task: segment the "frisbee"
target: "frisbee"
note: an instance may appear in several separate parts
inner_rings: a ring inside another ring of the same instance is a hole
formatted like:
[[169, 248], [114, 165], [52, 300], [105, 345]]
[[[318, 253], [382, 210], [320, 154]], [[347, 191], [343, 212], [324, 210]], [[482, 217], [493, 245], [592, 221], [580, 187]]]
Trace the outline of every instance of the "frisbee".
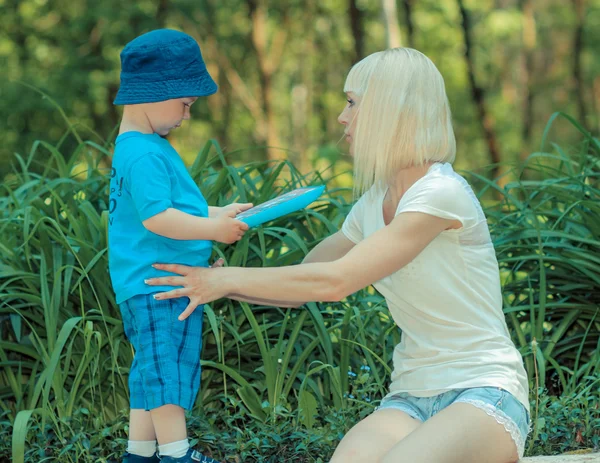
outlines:
[[250, 227], [254, 227], [304, 208], [320, 197], [326, 187], [322, 185], [320, 186], [314, 186], [299, 188], [272, 199], [237, 215], [235, 218], [242, 221]]

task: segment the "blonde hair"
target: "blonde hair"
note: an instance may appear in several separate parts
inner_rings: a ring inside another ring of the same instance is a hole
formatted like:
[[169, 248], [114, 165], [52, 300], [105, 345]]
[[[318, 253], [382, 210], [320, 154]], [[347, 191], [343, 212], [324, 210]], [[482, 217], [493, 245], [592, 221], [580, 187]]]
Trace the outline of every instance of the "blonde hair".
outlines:
[[376, 183], [382, 186], [390, 184], [400, 169], [429, 162], [453, 162], [456, 154], [456, 143], [451, 121], [451, 114], [442, 76], [431, 60], [421, 53], [411, 48], [395, 48], [369, 55], [352, 67], [346, 80], [344, 92], [352, 92], [361, 98], [356, 115], [356, 126], [354, 134], [354, 161], [355, 193], [362, 194]]

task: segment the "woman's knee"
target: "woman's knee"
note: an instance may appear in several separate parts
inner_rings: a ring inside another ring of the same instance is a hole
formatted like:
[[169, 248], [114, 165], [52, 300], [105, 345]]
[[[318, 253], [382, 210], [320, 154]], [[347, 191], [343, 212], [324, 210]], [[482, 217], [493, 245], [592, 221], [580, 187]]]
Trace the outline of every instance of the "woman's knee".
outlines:
[[369, 461], [365, 459], [365, 455], [360, 453], [354, 448], [343, 449], [338, 446], [335, 451], [335, 452], [330, 461], [330, 463], [351, 463]]
[[402, 411], [391, 409], [386, 409], [374, 413], [357, 424], [346, 434], [338, 446], [332, 458], [330, 463], [351, 463], [378, 462], [393, 447], [419, 426], [421, 422], [412, 418]]
[[[356, 434], [352, 436], [348, 434], [340, 443], [336, 449], [329, 463], [358, 463], [379, 461], [382, 455], [377, 443], [369, 445], [368, 439], [363, 438], [366, 436], [356, 436]], [[354, 439], [358, 437], [358, 441]]]

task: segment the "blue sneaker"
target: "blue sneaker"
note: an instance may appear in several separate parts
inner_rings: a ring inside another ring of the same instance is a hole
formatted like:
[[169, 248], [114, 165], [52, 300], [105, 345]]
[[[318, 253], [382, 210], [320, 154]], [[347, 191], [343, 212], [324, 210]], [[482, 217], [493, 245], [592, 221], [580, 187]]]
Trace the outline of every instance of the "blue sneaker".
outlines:
[[220, 462], [209, 457], [203, 455], [199, 452], [193, 449], [189, 449], [186, 455], [182, 457], [178, 458], [167, 456], [163, 456], [159, 458], [160, 463], [220, 463]]
[[160, 463], [160, 459], [159, 458], [156, 454], [151, 457], [142, 457], [142, 456], [125, 453], [122, 462], [125, 463]]

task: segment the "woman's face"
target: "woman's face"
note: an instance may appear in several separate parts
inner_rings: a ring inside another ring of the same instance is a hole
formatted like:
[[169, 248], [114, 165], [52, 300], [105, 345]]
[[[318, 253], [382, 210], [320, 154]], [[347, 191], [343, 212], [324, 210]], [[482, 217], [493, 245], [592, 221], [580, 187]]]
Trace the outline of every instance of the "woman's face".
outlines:
[[353, 155], [354, 145], [354, 133], [356, 128], [356, 124], [358, 109], [358, 105], [361, 98], [352, 92], [347, 92], [347, 103], [344, 109], [337, 119], [344, 127], [345, 140], [350, 144], [349, 150], [351, 155]]

